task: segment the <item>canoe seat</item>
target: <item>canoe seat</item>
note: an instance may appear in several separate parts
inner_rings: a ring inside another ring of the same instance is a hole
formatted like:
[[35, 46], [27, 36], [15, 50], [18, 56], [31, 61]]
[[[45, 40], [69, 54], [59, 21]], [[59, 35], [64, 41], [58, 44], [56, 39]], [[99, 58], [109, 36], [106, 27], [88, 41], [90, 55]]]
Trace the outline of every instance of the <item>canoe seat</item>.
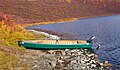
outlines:
[[86, 41], [76, 41], [78, 45], [79, 44], [86, 44], [88, 42]]
[[43, 43], [43, 41], [37, 41], [37, 43]]

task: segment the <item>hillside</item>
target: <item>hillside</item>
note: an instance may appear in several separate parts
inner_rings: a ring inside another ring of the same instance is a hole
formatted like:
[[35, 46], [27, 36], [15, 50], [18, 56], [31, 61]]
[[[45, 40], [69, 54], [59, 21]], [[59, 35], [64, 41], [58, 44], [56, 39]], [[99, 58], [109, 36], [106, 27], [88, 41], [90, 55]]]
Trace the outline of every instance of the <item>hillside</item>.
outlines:
[[[118, 0], [0, 0], [0, 70], [21, 70], [19, 69], [26, 70], [31, 70], [31, 68], [35, 70], [36, 68], [44, 70], [50, 70], [50, 68], [46, 67], [51, 65], [49, 64], [53, 62], [49, 62], [50, 60], [55, 61], [53, 57], [47, 56], [51, 53], [50, 51], [32, 50], [24, 50], [26, 49], [22, 47], [18, 47], [17, 42], [19, 40], [25, 40], [43, 38], [46, 36], [42, 35], [36, 34], [26, 31], [23, 26], [14, 24], [17, 23], [31, 23], [48, 21], [47, 23], [51, 23], [49, 21], [51, 21], [63, 19], [67, 19], [71, 20], [71, 18], [79, 18], [92, 17], [110, 15], [115, 15], [120, 13], [120, 1]], [[52, 54], [56, 53], [55, 55], [57, 55], [58, 52], [63, 52], [63, 56], [66, 52], [75, 54], [76, 52], [73, 53], [72, 50], [64, 51], [51, 51], [54, 53]], [[97, 60], [97, 54], [92, 57], [96, 57], [95, 60]], [[84, 54], [86, 51], [86, 50], [81, 50], [83, 51], [85, 51]], [[79, 50], [78, 51], [82, 52]], [[74, 63], [73, 66], [75, 65]], [[88, 53], [87, 55], [89, 55]], [[59, 59], [61, 59], [60, 57]], [[64, 60], [66, 60], [65, 58]], [[57, 59], [56, 61], [58, 61]], [[59, 64], [58, 66], [60, 66]], [[48, 64], [50, 65], [47, 65]]]
[[82, 17], [86, 17], [99, 16], [106, 15], [119, 14], [120, 12], [120, 1], [118, 0], [1, 0], [0, 3], [0, 10], [6, 13], [7, 14], [13, 15], [13, 17], [18, 23], [35, 22], [46, 21], [50, 21], [59, 19], [68, 18], [73, 18], [73, 17], [77, 18]]

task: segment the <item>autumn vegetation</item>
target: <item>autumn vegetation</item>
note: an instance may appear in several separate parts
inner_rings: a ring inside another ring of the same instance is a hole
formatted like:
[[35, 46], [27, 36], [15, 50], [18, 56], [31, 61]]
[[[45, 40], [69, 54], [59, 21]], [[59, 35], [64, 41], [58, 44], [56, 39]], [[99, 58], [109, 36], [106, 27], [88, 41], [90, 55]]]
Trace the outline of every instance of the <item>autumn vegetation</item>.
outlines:
[[77, 18], [94, 17], [99, 16], [112, 15], [119, 14], [120, 12], [120, 1], [118, 0], [1, 0], [0, 3], [0, 10], [1, 10], [7, 14], [8, 14], [12, 15], [12, 19], [14, 19], [16, 23], [30, 23], [43, 22], [59, 20], [69, 18], [67, 19], [72, 18]]
[[47, 24], [59, 22], [63, 22], [67, 21], [76, 20], [79, 18], [92, 17], [109, 15], [113, 15], [120, 14], [120, 1], [118, 0], [0, 0], [0, 69], [3, 70], [13, 70], [14, 67], [18, 64], [19, 64], [19, 58], [15, 56], [25, 52], [25, 49], [22, 47], [18, 47], [17, 42], [19, 40], [37, 39], [38, 38], [45, 37], [42, 35], [34, 34], [29, 32], [24, 29], [25, 26], [29, 26], [35, 24], [33, 25], [40, 24]]
[[10, 15], [7, 15], [2, 12], [0, 12], [0, 19], [1, 17], [0, 26], [0, 69], [7, 70], [14, 70], [12, 69], [16, 66], [14, 65], [17, 65], [19, 61], [18, 57], [14, 56], [17, 55], [19, 55], [24, 53], [25, 51], [26, 50], [22, 47], [20, 47], [17, 45], [17, 41], [20, 40], [36, 39], [37, 37], [39, 38], [44, 37], [43, 35], [33, 34], [25, 30], [22, 26], [18, 25], [13, 21], [15, 20], [11, 20], [11, 19]]
[[31, 36], [33, 35], [31, 35], [24, 30], [23, 28], [18, 25], [15, 24], [14, 21], [10, 20], [10, 16], [4, 15], [3, 13], [2, 20], [0, 23], [0, 43], [8, 46], [16, 46], [17, 45], [17, 41], [20, 40], [26, 39]]

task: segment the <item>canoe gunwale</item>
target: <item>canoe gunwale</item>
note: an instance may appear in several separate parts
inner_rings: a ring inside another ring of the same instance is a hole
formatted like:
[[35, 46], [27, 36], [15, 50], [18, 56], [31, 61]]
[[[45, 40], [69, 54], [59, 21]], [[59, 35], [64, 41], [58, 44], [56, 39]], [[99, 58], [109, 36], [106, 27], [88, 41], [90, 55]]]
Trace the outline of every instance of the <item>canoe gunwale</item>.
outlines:
[[[86, 41], [80, 40], [79, 41], [83, 41], [83, 44], [82, 42], [80, 43], [66, 44], [67, 43], [63, 44], [52, 43], [54, 44], [49, 43], [45, 44], [46, 43], [41, 43], [37, 42], [40, 40], [34, 40], [30, 41], [18, 41], [18, 45], [21, 46], [26, 47], [24, 48], [38, 49], [78, 49], [82, 48], [91, 49], [92, 45], [93, 44]], [[75, 41], [76, 41], [78, 40], [70, 40], [74, 42]], [[46, 40], [49, 41], [51, 40]], [[55, 41], [54, 39], [53, 41]], [[65, 40], [61, 40], [63, 41]], [[63, 42], [63, 43], [64, 43], [65, 42]], [[84, 42], [85, 42], [85, 43], [84, 44]]]
[[72, 45], [77, 44], [88, 44], [88, 42], [84, 40], [33, 40], [29, 41], [21, 41], [24, 42], [34, 43], [43, 44], [54, 44], [63, 45], [61, 44], [66, 45], [70, 45], [74, 44]]
[[91, 43], [81, 44], [57, 44], [59, 43], [53, 44], [46, 44], [34, 42], [22, 41], [22, 44], [26, 43], [37, 44], [50, 45], [89, 45]]

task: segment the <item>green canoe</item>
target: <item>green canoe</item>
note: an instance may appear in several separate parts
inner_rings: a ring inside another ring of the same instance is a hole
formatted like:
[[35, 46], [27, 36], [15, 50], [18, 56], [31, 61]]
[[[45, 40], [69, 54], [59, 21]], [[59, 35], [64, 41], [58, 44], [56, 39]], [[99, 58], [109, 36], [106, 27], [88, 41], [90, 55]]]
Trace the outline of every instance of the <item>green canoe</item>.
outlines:
[[32, 40], [28, 41], [18, 41], [18, 45], [21, 46], [22, 46], [26, 48], [30, 48], [39, 49], [73, 49], [86, 48], [91, 48], [92, 46], [92, 44], [87, 42], [88, 41], [80, 40]]

